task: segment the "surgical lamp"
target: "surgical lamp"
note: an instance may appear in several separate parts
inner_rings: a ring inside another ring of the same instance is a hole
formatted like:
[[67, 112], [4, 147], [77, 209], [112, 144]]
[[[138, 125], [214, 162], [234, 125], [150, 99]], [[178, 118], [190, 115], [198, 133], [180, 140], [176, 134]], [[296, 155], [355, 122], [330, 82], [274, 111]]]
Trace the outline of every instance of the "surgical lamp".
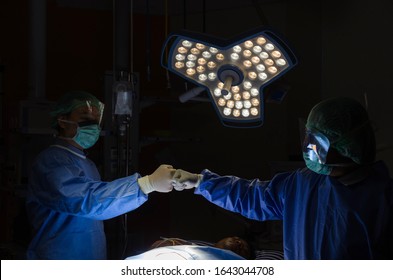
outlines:
[[218, 115], [223, 125], [231, 127], [253, 127], [262, 126], [264, 119], [264, 106], [263, 89], [269, 84], [284, 74], [297, 64], [297, 59], [285, 42], [269, 29], [265, 28], [243, 34], [230, 40], [219, 39], [203, 34], [185, 31], [171, 34], [164, 43], [161, 62], [163, 67], [199, 86], [184, 96], [194, 96], [204, 90], [208, 92]]

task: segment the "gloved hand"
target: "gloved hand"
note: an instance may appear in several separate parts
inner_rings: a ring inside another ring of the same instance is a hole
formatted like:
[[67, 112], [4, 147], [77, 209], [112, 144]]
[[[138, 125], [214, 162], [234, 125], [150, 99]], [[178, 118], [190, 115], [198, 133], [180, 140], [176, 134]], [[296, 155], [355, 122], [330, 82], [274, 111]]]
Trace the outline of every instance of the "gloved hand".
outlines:
[[138, 179], [138, 183], [142, 191], [146, 194], [155, 191], [164, 193], [172, 191], [173, 187], [172, 184], [173, 180], [172, 179], [176, 170], [170, 165], [160, 165], [152, 174], [142, 177]]
[[200, 174], [191, 173], [181, 169], [177, 169], [173, 177], [173, 186], [177, 191], [181, 191], [185, 189], [189, 189], [198, 187], [204, 175]]

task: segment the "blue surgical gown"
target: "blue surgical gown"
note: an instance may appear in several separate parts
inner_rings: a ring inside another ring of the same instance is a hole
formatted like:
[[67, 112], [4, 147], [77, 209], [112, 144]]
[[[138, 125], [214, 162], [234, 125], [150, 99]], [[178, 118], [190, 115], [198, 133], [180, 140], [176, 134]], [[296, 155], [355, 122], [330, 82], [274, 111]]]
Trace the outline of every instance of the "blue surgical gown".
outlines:
[[284, 259], [392, 259], [393, 231], [392, 233], [393, 184], [384, 162], [376, 162], [369, 175], [363, 180], [352, 185], [345, 185], [333, 177], [317, 174], [307, 169], [303, 169], [292, 172], [278, 174], [268, 181], [242, 179], [234, 176], [220, 176], [207, 170], [202, 171], [203, 178], [195, 193], [201, 195], [213, 203], [227, 210], [239, 213], [248, 218], [260, 221], [271, 220], [283, 220]]
[[106, 259], [106, 240], [103, 221], [128, 212], [138, 207], [147, 200], [147, 196], [141, 191], [137, 181], [140, 175], [136, 174], [109, 182], [101, 181], [98, 171], [94, 163], [85, 156], [84, 152], [59, 139], [56, 143], [40, 153], [32, 167], [29, 179], [28, 194], [26, 202], [27, 212], [33, 228], [34, 235], [28, 248], [27, 259], [87, 259], [91, 260], [98, 259]]

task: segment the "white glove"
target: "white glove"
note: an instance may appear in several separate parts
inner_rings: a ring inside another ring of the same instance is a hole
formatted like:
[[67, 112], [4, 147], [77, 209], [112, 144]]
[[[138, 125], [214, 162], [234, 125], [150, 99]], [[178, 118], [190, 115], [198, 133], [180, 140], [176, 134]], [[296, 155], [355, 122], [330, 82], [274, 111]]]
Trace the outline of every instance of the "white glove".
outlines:
[[173, 180], [172, 179], [176, 170], [170, 165], [160, 165], [152, 174], [142, 177], [138, 179], [138, 183], [142, 191], [146, 194], [155, 191], [164, 193], [172, 191], [173, 187], [172, 184]]
[[177, 169], [173, 177], [173, 186], [175, 190], [180, 191], [184, 190], [185, 189], [189, 189], [198, 187], [204, 175], [200, 174], [191, 173], [181, 169]]

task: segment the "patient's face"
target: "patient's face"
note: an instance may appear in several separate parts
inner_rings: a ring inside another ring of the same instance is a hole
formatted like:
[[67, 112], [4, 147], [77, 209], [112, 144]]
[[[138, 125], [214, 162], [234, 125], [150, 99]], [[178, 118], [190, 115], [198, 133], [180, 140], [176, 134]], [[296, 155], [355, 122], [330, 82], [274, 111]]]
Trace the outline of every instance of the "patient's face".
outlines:
[[222, 239], [215, 244], [215, 247], [219, 248], [224, 249], [230, 250], [246, 259], [250, 259], [251, 257], [250, 247], [246, 241], [240, 238], [235, 236], [236, 237], [229, 237]]

